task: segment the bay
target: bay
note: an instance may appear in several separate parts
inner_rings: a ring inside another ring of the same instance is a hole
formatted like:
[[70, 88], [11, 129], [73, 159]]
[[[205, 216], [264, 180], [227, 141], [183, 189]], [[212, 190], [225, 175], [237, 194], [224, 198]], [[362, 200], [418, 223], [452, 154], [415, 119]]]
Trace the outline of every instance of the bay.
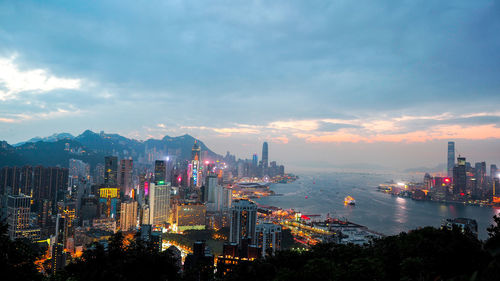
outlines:
[[[377, 186], [389, 180], [395, 180], [404, 179], [405, 175], [360, 173], [339, 173], [302, 174], [298, 180], [292, 183], [271, 185], [271, 189], [282, 196], [273, 196], [265, 197], [255, 200], [258, 204], [275, 206], [287, 209], [292, 208], [305, 214], [320, 214], [324, 219], [328, 213], [332, 217], [344, 218], [350, 221], [364, 225], [373, 230], [387, 235], [391, 235], [425, 226], [440, 227], [442, 219], [462, 217], [475, 219], [478, 223], [479, 238], [484, 240], [488, 238], [486, 229], [493, 221], [492, 217], [500, 212], [500, 208], [488, 206], [468, 206], [460, 204], [449, 204], [425, 201], [416, 201], [411, 199], [394, 196], [377, 191]], [[356, 201], [356, 206], [345, 206], [343, 202], [347, 195], [354, 197]]]

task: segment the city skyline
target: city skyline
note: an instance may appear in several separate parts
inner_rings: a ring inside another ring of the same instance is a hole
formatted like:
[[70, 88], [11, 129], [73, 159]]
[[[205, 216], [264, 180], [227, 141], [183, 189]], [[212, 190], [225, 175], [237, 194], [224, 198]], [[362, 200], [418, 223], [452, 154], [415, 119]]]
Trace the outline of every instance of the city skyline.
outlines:
[[272, 151], [270, 157], [284, 161], [297, 170], [323, 170], [344, 166], [364, 166], [368, 169], [430, 167], [443, 163], [442, 145], [454, 140], [466, 156], [491, 163], [500, 162], [500, 113], [496, 105], [500, 102], [498, 93], [499, 59], [496, 51], [500, 45], [496, 31], [500, 25], [498, 3], [486, 1], [456, 1], [452, 3], [344, 2], [291, 3], [287, 1], [225, 3], [182, 2], [137, 4], [133, 2], [102, 2], [89, 8], [75, 3], [38, 2], [0, 2], [0, 139], [13, 143], [58, 132], [77, 134], [87, 129], [117, 133], [140, 140], [189, 134], [201, 140], [222, 155], [227, 149], [241, 157], [257, 152], [262, 141], [268, 141]]

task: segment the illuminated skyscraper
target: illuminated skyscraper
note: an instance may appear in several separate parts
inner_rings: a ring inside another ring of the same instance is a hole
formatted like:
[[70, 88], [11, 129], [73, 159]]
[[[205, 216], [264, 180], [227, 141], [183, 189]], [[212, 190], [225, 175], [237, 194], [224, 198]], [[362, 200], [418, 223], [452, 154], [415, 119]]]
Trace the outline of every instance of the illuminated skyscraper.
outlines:
[[107, 186], [112, 187], [116, 187], [118, 182], [117, 180], [118, 178], [118, 158], [114, 156], [106, 156], [105, 159], [105, 165], [104, 184]]
[[447, 175], [448, 177], [452, 177], [453, 175], [453, 171], [455, 164], [455, 143], [451, 141], [449, 143], [448, 141], [448, 146], [447, 165]]
[[196, 160], [201, 161], [201, 149], [197, 142], [197, 140], [195, 140], [192, 150], [192, 160]]
[[453, 192], [454, 194], [465, 193], [466, 191], [467, 180], [466, 171], [466, 158], [464, 157], [460, 157], [460, 155], [457, 159], [457, 164], [453, 169]]
[[156, 160], [155, 163], [155, 183], [157, 184], [161, 184], [160, 182], [166, 183], [166, 161], [160, 160]]
[[255, 245], [257, 241], [256, 236], [256, 228], [257, 206], [256, 204], [248, 200], [234, 200], [231, 210], [231, 217], [230, 232], [229, 243], [235, 243], [240, 244], [242, 239], [250, 239], [250, 244]]
[[200, 157], [201, 149], [197, 142], [197, 140], [195, 140], [192, 150], [192, 159], [190, 164], [189, 171], [190, 184], [194, 187], [198, 187], [201, 185], [201, 181], [199, 181], [200, 169], [200, 161], [201, 161]]
[[264, 168], [267, 168], [268, 166], [268, 143], [266, 142], [263, 143], [262, 154], [262, 164]]
[[169, 211], [170, 197], [170, 183], [162, 185], [151, 184], [149, 192], [149, 209], [150, 215], [149, 220], [149, 224], [154, 225], [159, 225], [164, 224], [168, 222]]

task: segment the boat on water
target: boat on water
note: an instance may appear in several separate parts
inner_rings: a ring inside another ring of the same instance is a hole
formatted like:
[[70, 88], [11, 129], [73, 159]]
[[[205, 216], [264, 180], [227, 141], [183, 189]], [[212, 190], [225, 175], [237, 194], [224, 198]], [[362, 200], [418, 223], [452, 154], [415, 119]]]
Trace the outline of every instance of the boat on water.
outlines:
[[348, 197], [345, 197], [344, 202], [345, 205], [355, 205], [355, 203], [356, 203], [354, 198], [350, 196], [346, 196]]

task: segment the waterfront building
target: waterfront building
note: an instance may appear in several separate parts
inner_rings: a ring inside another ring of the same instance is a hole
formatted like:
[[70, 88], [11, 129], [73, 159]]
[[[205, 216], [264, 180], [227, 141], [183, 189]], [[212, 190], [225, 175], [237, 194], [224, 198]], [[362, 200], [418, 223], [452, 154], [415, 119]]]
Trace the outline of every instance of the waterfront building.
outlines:
[[261, 249], [262, 257], [265, 257], [267, 255], [275, 255], [275, 253], [281, 249], [282, 231], [282, 226], [271, 223], [264, 223], [256, 225], [257, 246]]
[[105, 159], [105, 167], [104, 180], [104, 184], [109, 187], [116, 187], [118, 184], [118, 158], [114, 156], [106, 156]]
[[262, 152], [262, 167], [265, 169], [267, 169], [268, 165], [268, 143], [266, 142], [263, 143]]
[[232, 243], [240, 244], [243, 239], [250, 239], [250, 244], [255, 246], [256, 242], [256, 228], [257, 206], [256, 204], [248, 200], [235, 200], [233, 203], [230, 214], [231, 214], [230, 221], [230, 233], [229, 242]]
[[447, 165], [447, 175], [448, 177], [452, 177], [453, 175], [453, 169], [455, 165], [455, 143], [451, 141], [449, 143], [448, 141], [448, 146]]
[[486, 177], [486, 162], [477, 162], [479, 163], [475, 163], [474, 173], [475, 181], [476, 179], [475, 188], [478, 189], [483, 189], [485, 185]]
[[453, 169], [453, 192], [455, 195], [459, 194], [463, 195], [466, 191], [467, 182], [466, 169], [466, 158], [464, 157], [460, 157], [460, 155], [457, 159], [457, 164]]
[[446, 219], [442, 221], [441, 228], [445, 228], [450, 230], [454, 227], [456, 227], [460, 228], [463, 233], [468, 232], [472, 233], [476, 238], [478, 235], [478, 228], [477, 221], [473, 219], [465, 218], [458, 218], [454, 219]]

